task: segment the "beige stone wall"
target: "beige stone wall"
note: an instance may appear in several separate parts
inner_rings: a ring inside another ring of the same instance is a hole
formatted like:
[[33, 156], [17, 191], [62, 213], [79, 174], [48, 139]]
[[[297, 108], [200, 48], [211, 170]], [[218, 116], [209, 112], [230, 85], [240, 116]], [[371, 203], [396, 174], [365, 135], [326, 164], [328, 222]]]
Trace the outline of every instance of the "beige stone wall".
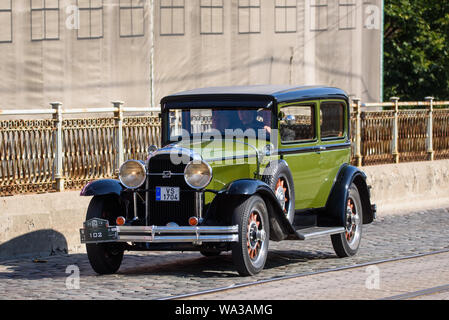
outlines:
[[[0, 109], [48, 108], [50, 102], [59, 101], [67, 108], [106, 107], [114, 100], [121, 100], [131, 107], [157, 107], [162, 96], [185, 90], [208, 86], [257, 84], [326, 85], [339, 87], [367, 102], [379, 101], [381, 77], [381, 0], [374, 0], [367, 3], [357, 0], [340, 1], [336, 0], [193, 0], [95, 0], [48, 0], [42, 12], [42, 1], [18, 0], [0, 0], [0, 18]], [[79, 30], [73, 29], [73, 12], [69, 8], [77, 4], [81, 7]], [[85, 10], [90, 4], [94, 10]]]
[[23, 195], [0, 198], [0, 259], [24, 255], [47, 255], [52, 253], [77, 252], [84, 250], [84, 245], [80, 244], [79, 230], [83, 224], [90, 197], [79, 197], [79, 191], [43, 194]]
[[[381, 0], [376, 0], [366, 3], [356, 0], [340, 1], [336, 0], [307, 0], [303, 1], [289, 0], [213, 0], [214, 4], [220, 6], [212, 11], [199, 5], [211, 2], [206, 0], [174, 0], [179, 6], [170, 10], [170, 0], [155, 1], [154, 40], [154, 95], [156, 105], [163, 96], [179, 91], [208, 86], [270, 84], [303, 85], [324, 85], [340, 87], [351, 95], [359, 97], [365, 102], [380, 101], [381, 65]], [[206, 22], [212, 15], [212, 26]], [[161, 9], [160, 2], [168, 5]], [[247, 9], [248, 3], [253, 8]], [[290, 6], [287, 10], [282, 5]]]
[[368, 178], [367, 180], [368, 184], [372, 185], [371, 195], [378, 206], [380, 216], [398, 212], [406, 212], [424, 208], [439, 208], [449, 206], [449, 160], [437, 160], [439, 161], [416, 162], [396, 164], [389, 164], [364, 167], [363, 169]]
[[[89, 0], [49, 0], [45, 2], [47, 10], [42, 11], [44, 1], [13, 0], [11, 8], [8, 0], [0, 0], [0, 9], [7, 8], [12, 9], [11, 13], [0, 13], [0, 109], [27, 109], [50, 108], [49, 103], [57, 101], [62, 102], [65, 108], [109, 107], [114, 100], [123, 100], [131, 107], [148, 107], [151, 103], [151, 94], [150, 90], [151, 78], [150, 64], [151, 44], [150, 18], [151, 10], [150, 1], [141, 1], [142, 8], [133, 9], [135, 27], [131, 27], [131, 20], [128, 10], [119, 8], [119, 0], [95, 0], [91, 2], [93, 10], [81, 10], [89, 7]], [[80, 9], [78, 30], [74, 28], [74, 11], [70, 9], [78, 4]], [[5, 25], [11, 25], [12, 17], [12, 27], [6, 33]], [[131, 1], [122, 1], [122, 7]]]

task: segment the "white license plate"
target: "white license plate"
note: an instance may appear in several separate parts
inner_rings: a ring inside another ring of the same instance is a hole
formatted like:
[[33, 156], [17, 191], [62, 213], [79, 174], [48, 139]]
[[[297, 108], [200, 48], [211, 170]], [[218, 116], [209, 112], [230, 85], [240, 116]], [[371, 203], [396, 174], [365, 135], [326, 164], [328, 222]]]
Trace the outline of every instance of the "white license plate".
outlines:
[[180, 196], [180, 188], [178, 187], [156, 187], [156, 201], [179, 201]]

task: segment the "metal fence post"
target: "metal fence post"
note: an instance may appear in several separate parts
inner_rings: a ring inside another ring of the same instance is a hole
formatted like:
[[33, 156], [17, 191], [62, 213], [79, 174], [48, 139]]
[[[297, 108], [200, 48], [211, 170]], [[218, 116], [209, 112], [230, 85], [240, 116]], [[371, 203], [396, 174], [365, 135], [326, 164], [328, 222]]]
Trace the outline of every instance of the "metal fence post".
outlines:
[[429, 102], [428, 116], [427, 131], [427, 142], [426, 140], [427, 148], [427, 153], [430, 161], [434, 160], [433, 139], [433, 103], [434, 97], [426, 97], [425, 100]]
[[356, 164], [357, 168], [362, 166], [361, 144], [361, 99], [359, 98], [354, 98], [353, 101], [355, 102], [356, 106], [356, 126], [355, 135], [356, 133], [355, 142], [355, 154]]
[[114, 112], [114, 116], [116, 124], [116, 151], [117, 149], [116, 158], [116, 167], [114, 171], [115, 174], [118, 175], [119, 169], [121, 165], [124, 161], [124, 152], [123, 129], [123, 108], [124, 102], [120, 101], [112, 101], [113, 107], [117, 109], [118, 110]]
[[393, 131], [392, 152], [393, 158], [394, 156], [394, 161], [395, 163], [399, 163], [398, 141], [398, 134], [399, 136], [398, 129], [398, 103], [400, 98], [396, 97], [391, 97], [390, 100], [395, 103], [394, 108], [394, 114]]
[[54, 118], [56, 128], [55, 139], [56, 148], [55, 152], [55, 167], [54, 176], [56, 183], [56, 190], [60, 192], [64, 190], [64, 184], [65, 180], [63, 174], [63, 153], [62, 146], [63, 148], [62, 133], [62, 103], [58, 102], [50, 103], [51, 107], [57, 112], [53, 114], [53, 120]]

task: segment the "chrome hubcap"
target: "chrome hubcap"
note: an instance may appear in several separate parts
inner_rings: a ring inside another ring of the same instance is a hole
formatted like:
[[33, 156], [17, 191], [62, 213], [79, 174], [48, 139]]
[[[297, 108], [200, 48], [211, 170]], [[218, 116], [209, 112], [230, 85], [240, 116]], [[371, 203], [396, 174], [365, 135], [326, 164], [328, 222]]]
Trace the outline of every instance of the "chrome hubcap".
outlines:
[[360, 239], [360, 225], [361, 221], [358, 209], [354, 202], [352, 198], [348, 198], [347, 204], [346, 215], [346, 225], [345, 236], [349, 246], [350, 246], [352, 250], [356, 248]]
[[288, 211], [287, 204], [288, 206], [287, 189], [288, 186], [284, 179], [280, 178], [279, 179], [275, 188], [275, 195], [279, 202], [281, 206], [281, 207], [285, 214], [288, 214]]
[[261, 217], [258, 212], [251, 212], [248, 222], [248, 231], [247, 244], [248, 254], [251, 260], [256, 260], [258, 257], [262, 247], [264, 241], [266, 236], [264, 229], [263, 231], [263, 226], [262, 222]]

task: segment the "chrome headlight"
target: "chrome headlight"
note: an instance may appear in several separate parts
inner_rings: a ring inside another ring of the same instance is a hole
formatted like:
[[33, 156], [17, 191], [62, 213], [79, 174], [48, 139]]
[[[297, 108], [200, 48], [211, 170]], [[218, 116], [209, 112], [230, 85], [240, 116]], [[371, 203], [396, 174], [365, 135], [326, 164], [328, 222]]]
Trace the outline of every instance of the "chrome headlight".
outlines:
[[120, 167], [119, 174], [119, 179], [122, 184], [126, 187], [130, 189], [134, 189], [139, 187], [145, 182], [146, 176], [146, 171], [145, 167], [141, 162], [134, 160], [128, 160]]
[[195, 189], [202, 189], [206, 187], [210, 182], [212, 178], [212, 170], [208, 163], [202, 160], [200, 162], [197, 160], [193, 160], [188, 163], [184, 171], [184, 177], [187, 184], [191, 187]]

